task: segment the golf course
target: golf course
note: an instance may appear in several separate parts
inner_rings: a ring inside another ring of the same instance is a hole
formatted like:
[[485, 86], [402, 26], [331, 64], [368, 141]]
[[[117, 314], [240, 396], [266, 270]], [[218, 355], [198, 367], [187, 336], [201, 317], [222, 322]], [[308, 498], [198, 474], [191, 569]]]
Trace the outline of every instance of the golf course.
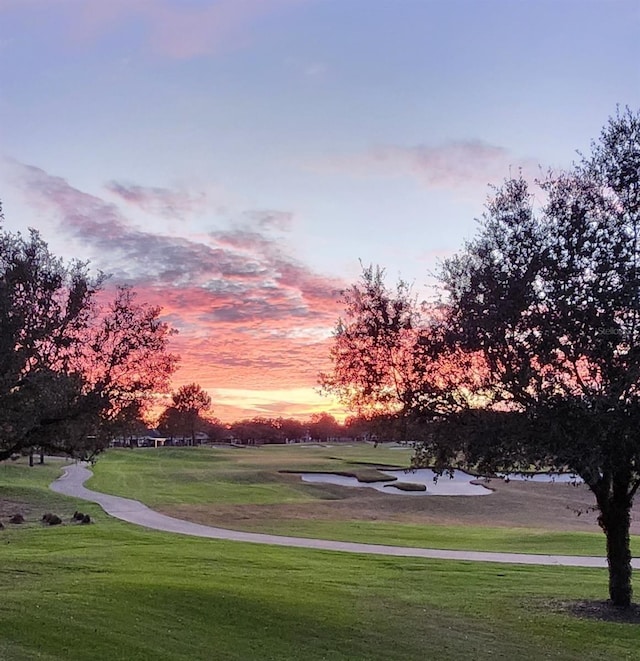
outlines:
[[[2, 557], [2, 659], [266, 659], [507, 659], [640, 659], [638, 624], [633, 621], [606, 621], [588, 616], [588, 603], [607, 598], [606, 569], [534, 566], [365, 555], [196, 538], [150, 530], [111, 518], [96, 505], [54, 493], [48, 486], [60, 476], [65, 461], [51, 459], [30, 469], [24, 460], [0, 464], [0, 546]], [[379, 467], [408, 467], [411, 451], [369, 446], [308, 445], [240, 448], [171, 448], [107, 451], [95, 464], [88, 489], [139, 500], [156, 511], [189, 521], [243, 531], [402, 546], [543, 554], [604, 555], [604, 537], [595, 526], [588, 493], [582, 486], [491, 480], [492, 494], [480, 497], [389, 494], [369, 489], [302, 482], [300, 472], [345, 472], [366, 480], [375, 479]], [[40, 520], [45, 512], [58, 513], [64, 524], [45, 527]], [[71, 522], [77, 510], [91, 515], [89, 526]], [[24, 515], [24, 524], [7, 523], [15, 512]], [[639, 537], [632, 537], [632, 547], [637, 553]]]

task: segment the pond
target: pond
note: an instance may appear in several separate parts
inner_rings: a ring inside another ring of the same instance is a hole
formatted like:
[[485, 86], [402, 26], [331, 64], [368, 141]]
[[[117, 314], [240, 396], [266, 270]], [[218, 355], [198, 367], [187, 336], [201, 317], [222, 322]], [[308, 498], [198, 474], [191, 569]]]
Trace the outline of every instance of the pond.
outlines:
[[[387, 482], [375, 482], [371, 483], [359, 482], [357, 478], [329, 473], [301, 473], [302, 480], [311, 483], [335, 484], [342, 486], [371, 488], [387, 494], [417, 496], [435, 495], [448, 496], [477, 496], [490, 495], [493, 491], [481, 484], [475, 483], [480, 478], [460, 470], [455, 470], [451, 479], [448, 475], [443, 475], [434, 481], [435, 473], [430, 469], [419, 469], [414, 471], [398, 470], [383, 470], [379, 472], [397, 479]], [[507, 477], [498, 477], [493, 480], [572, 483], [581, 481], [574, 475], [566, 473], [538, 473], [536, 474], [512, 474]], [[397, 483], [409, 483], [413, 485], [423, 485], [426, 490], [406, 490], [395, 487]]]

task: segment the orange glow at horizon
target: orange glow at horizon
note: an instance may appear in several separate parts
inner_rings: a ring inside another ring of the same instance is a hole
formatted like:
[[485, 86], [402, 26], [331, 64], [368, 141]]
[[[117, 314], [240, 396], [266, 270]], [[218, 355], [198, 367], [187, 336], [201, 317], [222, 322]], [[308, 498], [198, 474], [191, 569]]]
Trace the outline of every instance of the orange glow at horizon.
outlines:
[[155, 218], [157, 209], [177, 208], [191, 214], [193, 200], [171, 195], [168, 203], [166, 190], [110, 183], [105, 198], [82, 190], [39, 167], [16, 166], [32, 199], [58, 219], [57, 231], [82, 243], [84, 255], [113, 276], [103, 292], [108, 297], [114, 282], [132, 285], [139, 302], [160, 308], [161, 319], [179, 332], [170, 341], [170, 351], [180, 356], [179, 368], [170, 383], [173, 390], [187, 383], [197, 383], [212, 396], [213, 414], [226, 422], [253, 416], [305, 418], [323, 410], [343, 419], [347, 413], [329, 398], [323, 399], [315, 390], [319, 373], [330, 368], [329, 351], [332, 330], [341, 312], [338, 293], [346, 286], [341, 278], [324, 275], [298, 260], [294, 251], [286, 251], [281, 228], [288, 215], [271, 211], [254, 211], [241, 222], [204, 231], [185, 231], [184, 235], [154, 230], [151, 225], [138, 225], [130, 216]]
[[216, 318], [216, 305], [220, 304], [206, 293], [197, 290], [160, 292], [154, 287], [139, 289], [140, 299], [162, 307], [162, 318], [179, 331], [171, 340], [170, 350], [180, 356], [179, 368], [173, 376], [171, 386], [174, 390], [187, 383], [198, 383], [213, 398], [211, 415], [226, 423], [256, 417], [308, 419], [314, 414], [326, 412], [342, 423], [350, 413], [335, 398], [321, 395], [318, 390], [318, 374], [331, 368], [329, 353], [332, 327], [340, 313], [339, 305], [333, 300], [309, 300], [308, 305], [314, 312], [308, 317], [273, 319], [220, 320]]

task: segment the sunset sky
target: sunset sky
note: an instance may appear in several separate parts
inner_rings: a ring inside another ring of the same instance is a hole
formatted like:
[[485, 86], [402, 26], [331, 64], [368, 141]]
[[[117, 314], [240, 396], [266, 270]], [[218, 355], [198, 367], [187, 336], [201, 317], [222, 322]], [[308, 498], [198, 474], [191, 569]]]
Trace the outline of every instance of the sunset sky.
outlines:
[[490, 188], [520, 168], [531, 178], [548, 168], [569, 167], [619, 105], [640, 109], [640, 2], [636, 0], [0, 0], [0, 193], [8, 230], [39, 229], [57, 255], [82, 258], [136, 288], [142, 299], [163, 306], [165, 319], [180, 331], [173, 348], [183, 357], [173, 385], [196, 381], [211, 393], [215, 414], [226, 421], [258, 415], [305, 417], [320, 410], [341, 413], [334, 403], [315, 393], [318, 371], [327, 368], [331, 330], [339, 314], [338, 291], [358, 278], [361, 262], [385, 266], [391, 281], [401, 277], [414, 283], [419, 295], [428, 295], [429, 273], [472, 234]]

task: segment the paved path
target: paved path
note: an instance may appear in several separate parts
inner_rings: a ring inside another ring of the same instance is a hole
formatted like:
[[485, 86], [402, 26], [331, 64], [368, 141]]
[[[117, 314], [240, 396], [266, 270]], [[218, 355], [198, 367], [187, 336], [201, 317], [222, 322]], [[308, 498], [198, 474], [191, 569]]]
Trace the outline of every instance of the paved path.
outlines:
[[[65, 466], [63, 475], [49, 486], [53, 491], [99, 504], [108, 514], [121, 520], [156, 530], [207, 538], [301, 548], [380, 555], [514, 564], [589, 567], [606, 567], [606, 559], [599, 557], [591, 557], [444, 550], [357, 543], [243, 532], [198, 524], [167, 516], [153, 510], [138, 501], [93, 491], [83, 487], [84, 483], [93, 473], [81, 463]], [[640, 568], [640, 560], [633, 560], [633, 568]]]

